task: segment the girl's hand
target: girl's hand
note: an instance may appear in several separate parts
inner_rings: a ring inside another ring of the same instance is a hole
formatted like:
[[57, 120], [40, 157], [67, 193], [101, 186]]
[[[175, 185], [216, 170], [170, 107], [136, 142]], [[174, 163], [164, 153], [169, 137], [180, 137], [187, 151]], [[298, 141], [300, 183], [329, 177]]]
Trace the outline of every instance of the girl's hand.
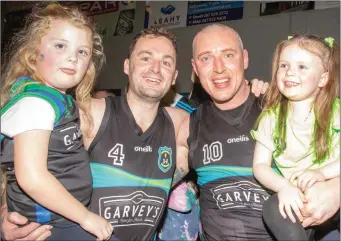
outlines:
[[113, 232], [113, 228], [111, 224], [106, 220], [98, 215], [95, 214], [89, 211], [88, 212], [86, 216], [86, 217], [82, 223], [79, 223], [81, 227], [88, 232], [97, 236], [97, 240], [108, 240], [111, 236]]
[[303, 192], [307, 189], [306, 188], [312, 187], [316, 182], [321, 181], [325, 181], [325, 178], [321, 171], [318, 169], [314, 169], [316, 170], [309, 170], [301, 171], [293, 173], [290, 179], [290, 183], [294, 183], [295, 182], [297, 183], [297, 187], [301, 189], [302, 193]]
[[306, 200], [303, 193], [302, 193], [300, 189], [291, 184], [291, 183], [287, 182], [279, 191], [278, 193], [279, 205], [279, 210], [282, 216], [282, 217], [286, 219], [287, 215], [288, 215], [292, 222], [295, 224], [296, 220], [292, 212], [292, 209], [301, 222], [303, 219], [300, 209], [303, 209], [304, 205], [303, 203], [307, 201]]

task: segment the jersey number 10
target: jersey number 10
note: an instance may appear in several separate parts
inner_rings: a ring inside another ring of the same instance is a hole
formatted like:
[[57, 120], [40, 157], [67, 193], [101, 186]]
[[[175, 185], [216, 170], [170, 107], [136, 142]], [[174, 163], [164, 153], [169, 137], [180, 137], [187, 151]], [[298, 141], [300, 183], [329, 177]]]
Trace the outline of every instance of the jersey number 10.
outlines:
[[205, 165], [211, 163], [212, 161], [214, 162], [219, 161], [222, 157], [223, 155], [222, 146], [221, 142], [217, 141], [210, 144], [211, 145], [205, 144], [203, 147], [204, 156], [203, 163]]

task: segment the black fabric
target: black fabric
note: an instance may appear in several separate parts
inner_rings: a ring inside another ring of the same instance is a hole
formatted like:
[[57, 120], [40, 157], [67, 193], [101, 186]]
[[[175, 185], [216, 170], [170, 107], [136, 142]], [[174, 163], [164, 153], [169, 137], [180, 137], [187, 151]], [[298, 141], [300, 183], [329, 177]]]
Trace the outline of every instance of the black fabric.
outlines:
[[175, 167], [176, 147], [174, 126], [165, 108], [159, 108], [156, 119], [144, 133], [136, 122], [126, 100], [126, 96], [121, 97], [107, 97], [105, 114], [99, 131], [89, 149], [94, 183], [91, 204], [91, 210], [105, 218], [113, 225], [115, 236], [121, 240], [149, 240], [153, 239], [157, 226], [167, 205], [168, 196]]
[[265, 223], [277, 240], [296, 240], [301, 241], [308, 240], [312, 241], [314, 233], [312, 229], [305, 230], [301, 223], [294, 212], [293, 213], [296, 220], [294, 224], [288, 216], [285, 220], [279, 212], [279, 204], [278, 195], [276, 194], [269, 198], [263, 205], [263, 218]]
[[243, 104], [234, 109], [223, 111], [229, 114], [227, 115], [229, 115], [234, 118], [237, 118], [241, 113], [244, 108], [245, 104], [246, 105], [245, 101]]
[[[88, 153], [84, 148], [81, 135], [80, 128], [79, 112], [74, 101], [71, 105], [67, 107], [68, 111], [64, 115], [52, 132], [48, 149], [48, 155], [47, 166], [48, 170], [73, 196], [85, 206], [89, 204], [92, 188], [92, 178], [90, 170]], [[38, 222], [49, 223], [53, 225], [59, 223], [67, 221], [61, 216], [52, 212], [38, 208], [37, 203], [28, 196], [19, 186], [15, 176], [13, 151], [14, 143], [12, 139], [5, 139], [3, 145], [3, 154], [1, 157], [1, 165], [6, 168], [7, 184], [6, 188], [7, 192], [7, 198], [8, 210], [11, 212], [15, 211], [28, 218], [29, 221]]]
[[[51, 236], [50, 236], [45, 240], [51, 241], [56, 240], [54, 241], [69, 240], [90, 240], [94, 241], [97, 237], [87, 232], [78, 225], [76, 224], [70, 226], [64, 227], [54, 227], [51, 231]], [[116, 240], [120, 240], [113, 234], [108, 241]]]
[[195, 83], [193, 84], [192, 93], [190, 99], [195, 101], [199, 103], [203, 103], [209, 100], [211, 100], [211, 98], [201, 85], [200, 83]]
[[191, 115], [190, 124], [190, 134], [188, 139], [189, 147], [189, 154], [190, 166], [198, 173], [198, 182], [200, 193], [201, 221], [203, 226], [203, 235], [206, 240], [272, 240], [266, 229], [262, 219], [262, 204], [271, 196], [253, 177], [252, 169], [253, 155], [255, 146], [255, 142], [250, 135], [250, 131], [253, 127], [261, 111], [253, 94], [250, 94], [244, 104], [239, 107], [236, 114], [231, 115], [231, 111], [223, 111], [216, 107], [211, 101], [201, 104], [196, 111]]

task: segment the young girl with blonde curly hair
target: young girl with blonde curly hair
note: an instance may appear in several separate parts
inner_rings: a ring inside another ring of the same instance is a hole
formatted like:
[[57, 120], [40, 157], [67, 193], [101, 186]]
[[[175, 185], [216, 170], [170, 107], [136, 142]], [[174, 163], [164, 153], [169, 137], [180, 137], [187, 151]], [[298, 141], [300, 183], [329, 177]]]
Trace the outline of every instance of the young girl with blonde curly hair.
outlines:
[[[87, 210], [90, 199], [92, 190], [92, 180], [87, 151], [84, 148], [80, 128], [80, 120], [79, 107], [82, 112], [83, 124], [82, 129], [87, 128], [84, 133], [90, 133], [92, 121], [89, 111], [90, 93], [94, 84], [96, 74], [99, 70], [104, 60], [103, 48], [100, 37], [91, 20], [76, 8], [63, 6], [53, 3], [42, 7], [36, 6], [28, 17], [26, 25], [14, 38], [12, 42], [10, 57], [3, 78], [3, 85], [1, 91], [1, 129], [3, 150], [1, 164], [2, 169], [6, 170], [7, 185], [6, 190], [8, 210], [26, 216], [30, 222], [36, 222], [53, 226], [51, 239], [86, 240], [96, 239], [92, 234], [99, 240], [109, 239], [114, 228], [103, 218]], [[74, 88], [77, 103], [66, 92]]]

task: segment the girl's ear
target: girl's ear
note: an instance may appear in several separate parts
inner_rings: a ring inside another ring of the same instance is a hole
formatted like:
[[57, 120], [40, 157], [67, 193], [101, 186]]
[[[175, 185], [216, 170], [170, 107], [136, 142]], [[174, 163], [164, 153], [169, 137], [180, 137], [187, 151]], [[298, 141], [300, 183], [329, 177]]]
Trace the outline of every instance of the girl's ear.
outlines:
[[326, 72], [322, 74], [319, 82], [318, 87], [322, 88], [328, 83], [329, 77], [329, 72]]

